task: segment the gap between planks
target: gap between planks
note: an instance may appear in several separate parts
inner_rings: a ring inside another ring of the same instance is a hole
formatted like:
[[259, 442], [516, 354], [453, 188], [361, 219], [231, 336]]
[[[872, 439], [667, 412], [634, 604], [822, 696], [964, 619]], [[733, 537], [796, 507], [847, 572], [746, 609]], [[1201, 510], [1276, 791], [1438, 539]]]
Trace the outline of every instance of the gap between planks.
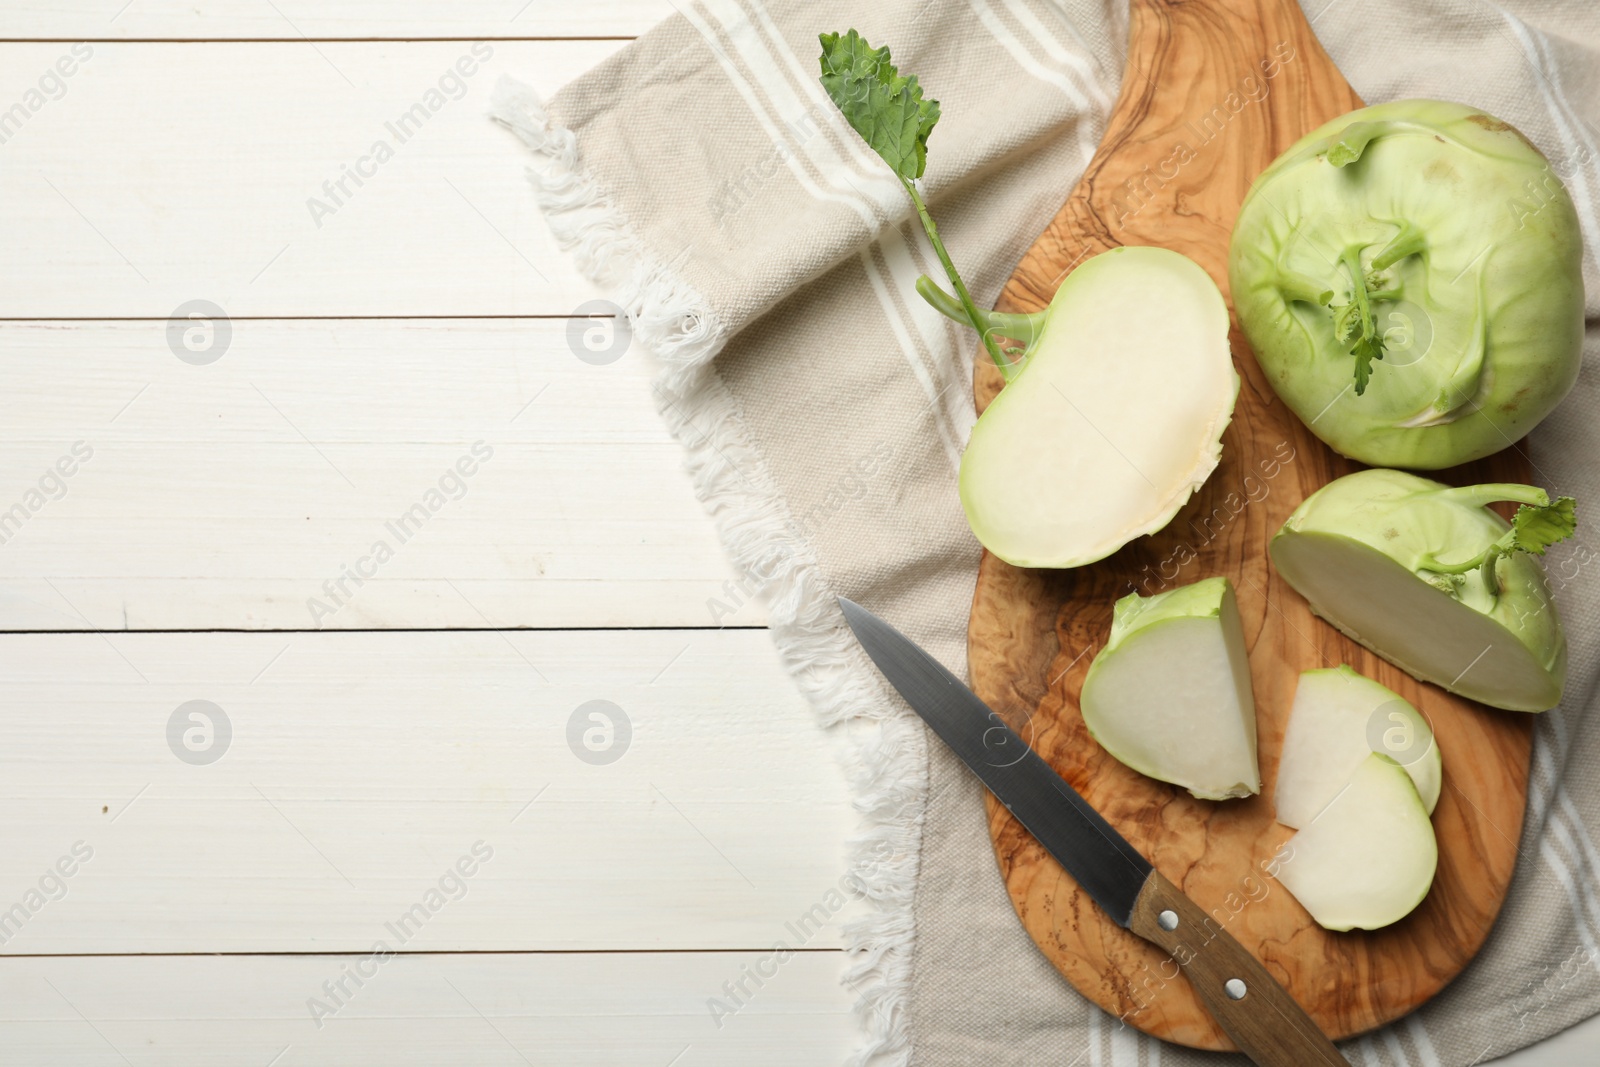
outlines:
[[[574, 317], [569, 314], [547, 313], [530, 313], [468, 314], [430, 314], [408, 315], [399, 314], [301, 315], [290, 314], [270, 315], [228, 315], [229, 322], [366, 321], [432, 321], [483, 320], [566, 320]], [[19, 324], [61, 322], [91, 322], [110, 323], [169, 322], [170, 316], [123, 316], [0, 316], [0, 323], [15, 323]], [[615, 318], [615, 316], [593, 315], [585, 318]]]
[[[399, 956], [470, 956], [493, 955], [513, 956], [678, 955], [715, 955], [765, 953], [774, 951], [771, 944], [738, 947], [673, 948], [517, 949], [426, 949], [418, 950], [396, 949], [393, 954]], [[285, 951], [186, 951], [116, 952], [0, 953], [0, 959], [53, 959], [150, 957], [155, 958], [202, 957], [332, 957], [369, 955], [365, 951], [313, 950]], [[836, 946], [804, 947], [787, 948], [789, 953], [844, 953], [846, 949]]]
[[572, 625], [550, 626], [526, 625], [478, 626], [411, 626], [349, 628], [253, 629], [232, 627], [188, 628], [79, 629], [75, 630], [0, 629], [0, 637], [12, 635], [43, 635], [82, 636], [138, 634], [179, 634], [299, 635], [308, 634], [491, 633], [510, 632], [549, 633], [588, 632], [604, 633], [621, 632], [652, 632], [659, 631], [712, 633], [728, 631], [766, 631], [769, 627], [757, 624], [732, 624], [720, 626], [655, 624], [651, 625]]
[[78, 37], [50, 38], [0, 38], [0, 44], [73, 44], [78, 43], [118, 45], [145, 44], [309, 44], [332, 43], [443, 43], [512, 42], [539, 43], [626, 42], [636, 40], [638, 35], [497, 36], [493, 35], [469, 36], [345, 37], [293, 37], [271, 38], [231, 37], [195, 38], [165, 37], [116, 38]]

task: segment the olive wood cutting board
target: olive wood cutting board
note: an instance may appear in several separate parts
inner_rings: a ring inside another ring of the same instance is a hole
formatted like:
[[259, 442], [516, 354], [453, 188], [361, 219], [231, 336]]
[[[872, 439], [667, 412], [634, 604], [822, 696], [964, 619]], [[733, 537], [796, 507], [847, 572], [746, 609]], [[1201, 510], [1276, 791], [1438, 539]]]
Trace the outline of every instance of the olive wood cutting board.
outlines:
[[[1354, 1036], [1412, 1011], [1452, 979], [1485, 941], [1515, 867], [1528, 778], [1532, 716], [1494, 711], [1411, 679], [1318, 619], [1270, 566], [1266, 543], [1300, 501], [1328, 481], [1359, 468], [1320, 443], [1274, 394], [1233, 320], [1230, 337], [1242, 386], [1218, 469], [1165, 530], [1088, 567], [1062, 571], [1020, 569], [983, 554], [968, 631], [973, 688], [1157, 867], [1260, 959], [1332, 1038]], [[1253, 178], [1303, 134], [1362, 103], [1318, 43], [1295, 0], [1132, 0], [1128, 56], [1121, 94], [1087, 173], [1017, 268], [997, 304], [1002, 311], [1032, 311], [1045, 307], [1063, 276], [1090, 255], [1120, 245], [1158, 245], [1184, 253], [1204, 267], [1227, 296], [1226, 256], [1232, 224]], [[1441, 857], [1432, 892], [1413, 914], [1380, 932], [1323, 931], [1271, 875], [1273, 857], [1293, 832], [1275, 822], [1272, 802], [1282, 741], [1299, 672], [1346, 663], [1410, 700], [1430, 721], [1443, 757], [1444, 789], [1433, 819]], [[1108, 636], [1114, 600], [1132, 591], [1152, 593], [1219, 573], [1235, 583], [1248, 644], [1258, 717], [1263, 793], [1250, 799], [1210, 803], [1129, 770], [1088, 735], [1077, 704], [1088, 665]], [[1208, 1049], [1234, 1048], [1160, 950], [1113, 924], [991, 795], [987, 798], [989, 828], [1002, 875], [1023, 925], [1050, 961], [1085, 996], [1138, 1029], [1179, 1044]], [[1447, 482], [1527, 481], [1530, 464], [1519, 447], [1442, 475]], [[997, 370], [980, 357], [974, 395], [981, 411], [1003, 385]]]

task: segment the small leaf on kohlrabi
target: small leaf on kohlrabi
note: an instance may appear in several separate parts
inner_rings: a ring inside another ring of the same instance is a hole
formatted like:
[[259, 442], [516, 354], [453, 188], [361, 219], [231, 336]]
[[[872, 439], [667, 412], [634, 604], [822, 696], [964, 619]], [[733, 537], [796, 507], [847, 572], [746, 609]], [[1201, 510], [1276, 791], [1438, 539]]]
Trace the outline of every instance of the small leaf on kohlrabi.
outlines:
[[926, 140], [940, 117], [938, 101], [925, 98], [915, 75], [902, 78], [892, 63], [888, 46], [874, 49], [853, 28], [845, 34], [821, 33], [821, 85], [857, 133], [902, 179], [920, 179], [926, 167]]
[[1515, 513], [1512, 522], [1512, 549], [1542, 556], [1546, 548], [1572, 536], [1576, 529], [1575, 500], [1571, 497], [1561, 497], [1546, 506], [1520, 505]]
[[1524, 552], [1534, 555], [1543, 555], [1547, 547], [1570, 537], [1576, 530], [1575, 501], [1570, 497], [1561, 497], [1548, 504], [1521, 504], [1514, 514], [1510, 530], [1486, 551], [1481, 566], [1486, 588], [1493, 595], [1498, 595], [1500, 588], [1496, 570], [1498, 560], [1517, 552]]
[[1352, 346], [1351, 353], [1355, 357], [1354, 384], [1355, 393], [1359, 396], [1363, 395], [1371, 376], [1373, 361], [1383, 359], [1384, 351], [1381, 338], [1374, 337], [1359, 337]]

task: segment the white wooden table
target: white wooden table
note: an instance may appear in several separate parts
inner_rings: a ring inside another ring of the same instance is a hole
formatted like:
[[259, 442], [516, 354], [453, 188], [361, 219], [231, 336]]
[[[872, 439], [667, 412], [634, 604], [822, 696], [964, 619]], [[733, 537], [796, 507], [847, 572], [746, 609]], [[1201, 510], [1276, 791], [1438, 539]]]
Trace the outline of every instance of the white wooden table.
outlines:
[[[853, 815], [828, 742], [776, 662], [756, 603], [720, 619], [707, 606], [733, 578], [650, 404], [644, 352], [595, 366], [568, 346], [568, 316], [595, 293], [552, 244], [523, 178], [520, 147], [485, 117], [492, 82], [508, 72], [549, 93], [672, 11], [670, 0], [483, 0], [452, 4], [386, 0], [4, 0], [0, 9], [0, 195], [0, 679], [0, 1065], [839, 1064], [859, 1038], [840, 973], [838, 915], [799, 944], [790, 927], [836, 884]], [[715, 1019], [709, 1005], [781, 941], [799, 950], [731, 1016]], [[388, 127], [420, 103], [428, 113], [401, 142]]]

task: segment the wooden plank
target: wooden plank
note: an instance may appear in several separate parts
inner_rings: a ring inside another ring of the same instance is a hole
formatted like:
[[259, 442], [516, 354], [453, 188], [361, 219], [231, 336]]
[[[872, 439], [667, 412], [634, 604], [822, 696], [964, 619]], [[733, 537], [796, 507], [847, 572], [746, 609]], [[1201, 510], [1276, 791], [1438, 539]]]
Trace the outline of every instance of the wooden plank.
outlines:
[[92, 0], [6, 0], [0, 4], [0, 24], [7, 39], [145, 39], [318, 39], [505, 38], [637, 36], [674, 11], [669, 0], [599, 0], [581, 5], [559, 0], [462, 0], [448, 5], [417, 0], [275, 0], [270, 5], [246, 0], [209, 0], [204, 5], [180, 0], [140, 0], [125, 5], [121, 0], [109, 4]]
[[[742, 592], [681, 467], [681, 453], [656, 416], [648, 384], [655, 367], [637, 346], [606, 366], [586, 363], [568, 346], [568, 320], [239, 321], [221, 358], [205, 367], [184, 363], [169, 350], [165, 322], [0, 322], [0, 370], [9, 385], [0, 400], [0, 542], [0, 629], [351, 628], [400, 627], [745, 625], [764, 621], [759, 602]], [[471, 477], [448, 474], [465, 455]], [[373, 549], [381, 541], [393, 556], [380, 564]], [[49, 474], [64, 456], [70, 478]], [[358, 585], [344, 576], [359, 569], [371, 576]]]
[[[835, 952], [799, 953], [786, 962], [731, 1015], [713, 1022], [709, 1000], [728, 1001], [722, 987], [758, 963], [772, 971], [763, 953], [648, 953], [397, 956], [377, 966], [366, 956], [14, 958], [0, 964], [0, 1067], [207, 1067], [219, 1063], [306, 1067], [377, 1063], [398, 1067], [466, 1062], [513, 1067], [530, 1063], [606, 1067], [621, 1063], [669, 1067], [733, 1067], [772, 1062], [772, 1048], [783, 1048], [783, 1064], [804, 1067], [839, 1064], [863, 1040]], [[1600, 1017], [1484, 1067], [1557, 1067], [1584, 1062], [1600, 1029]], [[357, 967], [374, 974], [359, 987], [349, 980], [334, 1013], [313, 1021], [312, 997], [331, 1004], [321, 983], [336, 981]]]
[[[851, 993], [840, 985], [842, 958], [837, 952], [806, 952], [763, 968], [776, 972], [733, 1014], [714, 1021], [708, 1002], [766, 957], [753, 953], [395, 956], [380, 966], [361, 956], [8, 959], [0, 969], [0, 1065], [20, 1067], [207, 1067], [222, 1063], [300, 1067], [383, 1064], [387, 1067], [460, 1063], [522, 1067], [532, 1063], [584, 1067], [636, 1064], [654, 1067], [741, 1067], [760, 1062], [812, 1067], [842, 1063], [863, 1038], [850, 1010]], [[319, 1029], [306, 1002], [315, 997], [329, 1003], [321, 985], [358, 966], [373, 975], [359, 988], [347, 980], [349, 995]]]
[[0, 44], [0, 65], [22, 82], [0, 99], [0, 131], [8, 164], [0, 173], [0, 222], [9, 252], [0, 263], [0, 317], [167, 316], [190, 300], [211, 300], [232, 316], [564, 314], [598, 293], [574, 273], [549, 234], [525, 179], [526, 149], [486, 116], [494, 81], [512, 73], [547, 95], [623, 46], [623, 42], [451, 42], [399, 43], [92, 44]]
[[[859, 903], [834, 899], [854, 818], [829, 741], [785, 674], [764, 630], [259, 634], [0, 635], [0, 783], [0, 954], [367, 950], [381, 938], [409, 950], [760, 948], [801, 929], [806, 947], [838, 946], [837, 922]], [[594, 728], [588, 744], [621, 758], [598, 764], [580, 735]]]

